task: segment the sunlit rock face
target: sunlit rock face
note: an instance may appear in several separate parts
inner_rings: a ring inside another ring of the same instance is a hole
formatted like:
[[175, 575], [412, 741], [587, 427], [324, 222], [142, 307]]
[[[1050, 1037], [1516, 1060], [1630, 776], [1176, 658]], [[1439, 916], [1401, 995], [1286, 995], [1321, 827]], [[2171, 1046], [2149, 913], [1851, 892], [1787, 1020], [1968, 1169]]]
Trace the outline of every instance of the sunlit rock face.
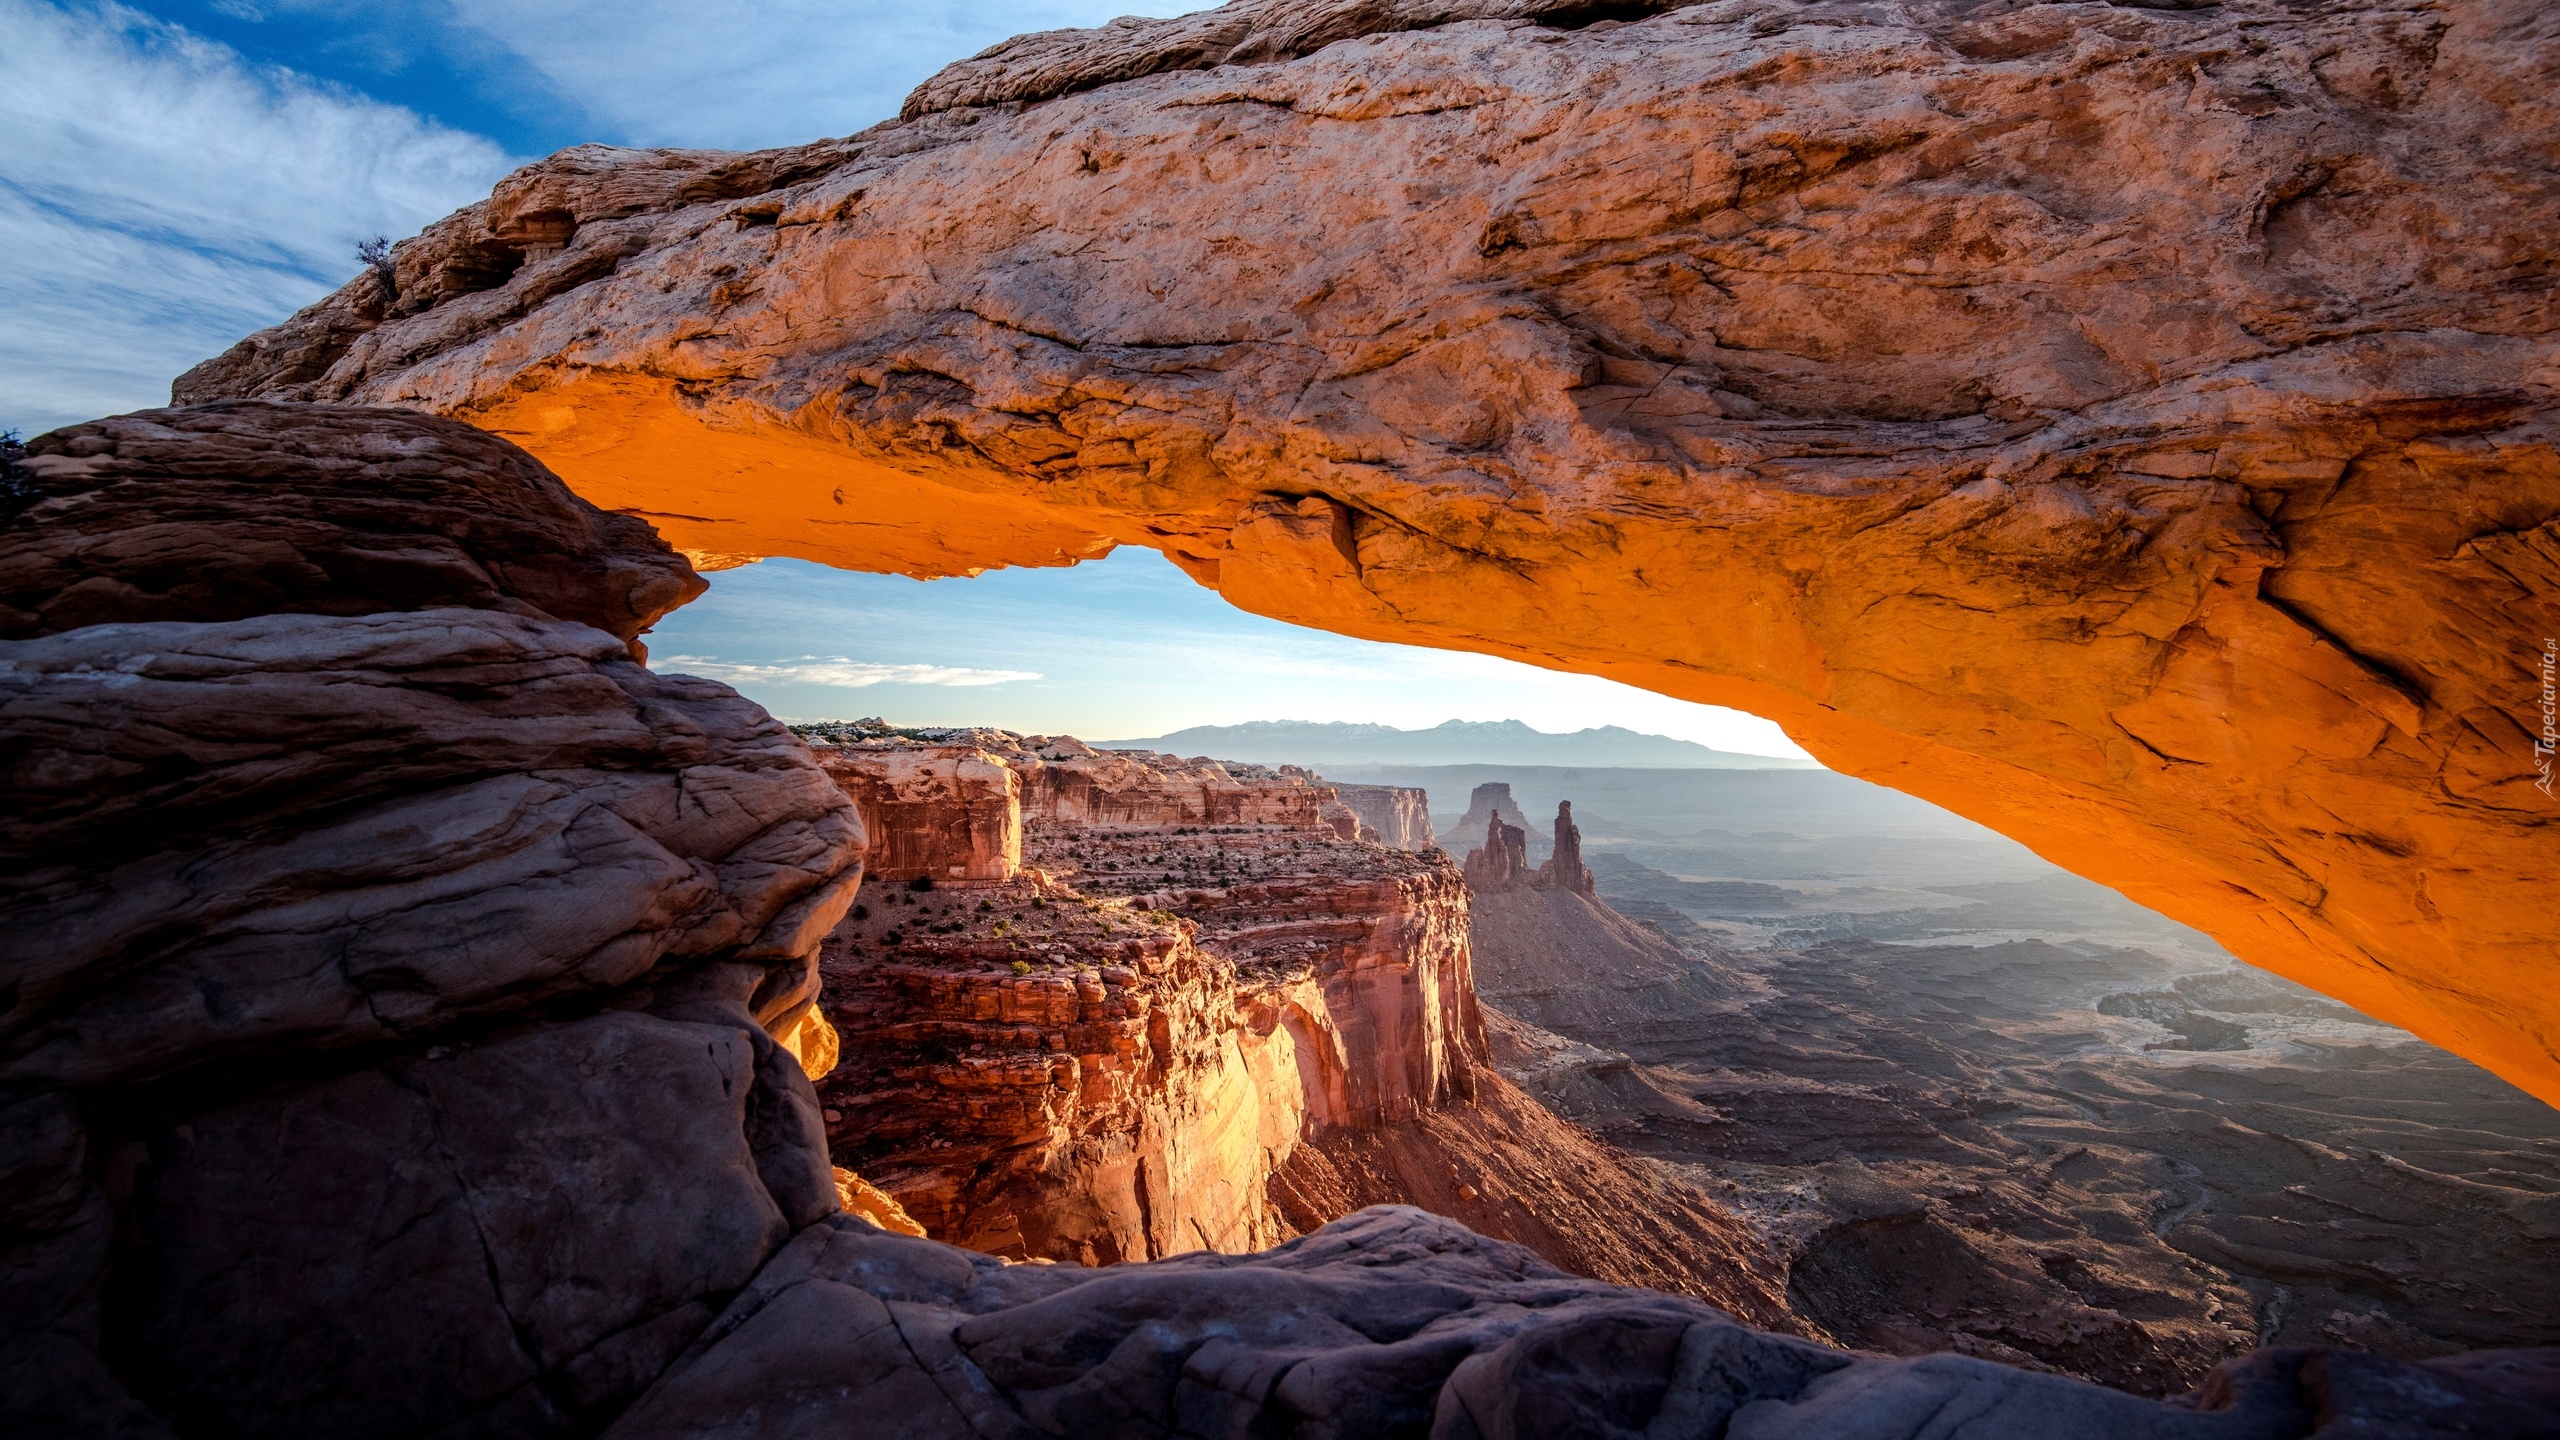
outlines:
[[877, 881], [903, 883], [918, 881], [965, 885], [1011, 879], [1020, 868], [1022, 833], [1020, 778], [1004, 761], [973, 746], [934, 746], [902, 750], [852, 763], [830, 750], [820, 752], [821, 763], [865, 815], [868, 830], [876, 839], [867, 872]]
[[[1447, 858], [1389, 849], [1339, 832], [1332, 790], [1300, 772], [1136, 752], [1098, 752], [1071, 738], [932, 730], [911, 735], [852, 735], [815, 753], [859, 807], [887, 862], [939, 845], [933, 861], [871, 898], [827, 941], [824, 1010], [845, 1040], [841, 1067], [822, 1084], [837, 1158], [890, 1192], [932, 1235], [988, 1252], [1095, 1263], [1267, 1246], [1296, 1233], [1270, 1196], [1269, 1182], [1304, 1137], [1331, 1127], [1376, 1127], [1473, 1098], [1485, 1048], [1467, 968], [1465, 888]], [[1014, 835], [1002, 866], [962, 861], [962, 835]]]
[[1715, 3], [1611, 9], [1457, 0], [1445, 5], [1257, 6], [1016, 42], [927, 84], [903, 119], [847, 139], [753, 155], [572, 149], [396, 250], [397, 296], [370, 277], [184, 377], [179, 396], [271, 395], [398, 404], [463, 417], [521, 441], [599, 503], [648, 515], [705, 563], [769, 554], [930, 576], [1155, 546], [1245, 609], [1355, 635], [1492, 652], [1770, 715], [1829, 765], [1933, 799], [2220, 938], [2236, 952], [2560, 1096], [2542, 890], [2555, 802], [2534, 784], [2540, 685], [2528, 662], [2555, 625], [2552, 279], [2554, 15], [2530, 0], [2417, 11], [2390, 4]]

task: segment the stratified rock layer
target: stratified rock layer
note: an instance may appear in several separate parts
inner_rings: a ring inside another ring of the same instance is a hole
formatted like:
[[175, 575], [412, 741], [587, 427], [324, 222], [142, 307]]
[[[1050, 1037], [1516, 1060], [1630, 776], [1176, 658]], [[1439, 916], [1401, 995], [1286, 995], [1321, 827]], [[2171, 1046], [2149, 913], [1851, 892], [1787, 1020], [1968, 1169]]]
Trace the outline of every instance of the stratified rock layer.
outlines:
[[751, 156], [579, 148], [544, 162], [395, 252], [396, 298], [371, 276], [182, 379], [181, 398], [263, 395], [395, 403], [466, 417], [524, 442], [600, 503], [647, 513], [705, 559], [779, 554], [926, 575], [1155, 546], [1246, 609], [1359, 635], [1509, 655], [1771, 715], [1828, 764], [1936, 800], [2220, 938], [2234, 950], [2560, 1097], [2560, 1024], [2542, 893], [2556, 803], [2537, 783], [2538, 653], [2560, 596], [2560, 466], [2553, 440], [2554, 13], [2529, 0], [2416, 10], [2378, 0], [2204, 6], [1751, 0], [1619, 9], [1489, 0], [1306, 7], [1245, 0], [1216, 13], [1016, 41], [928, 83], [902, 120], [848, 139]]
[[1333, 783], [1341, 802], [1354, 811], [1378, 842], [1402, 850], [1422, 850], [1435, 846], [1428, 810], [1427, 791], [1411, 787]]
[[250, 404], [151, 412], [91, 422], [42, 435], [17, 463], [23, 504], [44, 506], [40, 523], [10, 528], [0, 540], [0, 638], [21, 639], [104, 623], [231, 620], [283, 612], [352, 615], [446, 607], [492, 609], [595, 626], [629, 643], [665, 613], [701, 594], [705, 585], [638, 520], [586, 505], [526, 453], [492, 436], [400, 412]]
[[52, 1436], [182, 1434], [590, 1434], [637, 1396], [796, 1231], [838, 1208], [804, 1059], [819, 943], [853, 899], [864, 841], [854, 810], [788, 731], [723, 685], [647, 671], [632, 658], [638, 629], [700, 583], [644, 525], [594, 511], [522, 452], [470, 427], [404, 412], [257, 404], [117, 417], [38, 438], [30, 447], [38, 493], [0, 526], [0, 585], [30, 636], [0, 643], [0, 1190], [0, 1430]]

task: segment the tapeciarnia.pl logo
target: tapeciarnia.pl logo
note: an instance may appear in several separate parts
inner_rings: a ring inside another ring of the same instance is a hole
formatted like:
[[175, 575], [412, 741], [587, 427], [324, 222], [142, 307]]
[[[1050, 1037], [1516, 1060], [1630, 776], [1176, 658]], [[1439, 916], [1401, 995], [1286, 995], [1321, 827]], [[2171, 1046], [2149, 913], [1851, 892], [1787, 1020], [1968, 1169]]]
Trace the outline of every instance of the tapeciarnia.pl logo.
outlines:
[[2537, 660], [2540, 683], [2539, 707], [2541, 724], [2534, 746], [2534, 764], [2538, 777], [2533, 784], [2548, 798], [2553, 796], [2555, 750], [2560, 750], [2560, 641], [2547, 637]]

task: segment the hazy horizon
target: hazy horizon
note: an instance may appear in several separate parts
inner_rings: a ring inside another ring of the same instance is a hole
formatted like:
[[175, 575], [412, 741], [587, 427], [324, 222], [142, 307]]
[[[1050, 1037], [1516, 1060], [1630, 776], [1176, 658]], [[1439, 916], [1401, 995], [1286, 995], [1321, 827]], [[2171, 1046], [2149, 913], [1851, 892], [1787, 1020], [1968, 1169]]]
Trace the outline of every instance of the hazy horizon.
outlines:
[[1596, 677], [1554, 672], [1496, 657], [1360, 640], [1283, 623], [1237, 609], [1150, 550], [1130, 548], [1066, 569], [1003, 569], [972, 578], [919, 581], [778, 559], [710, 575], [710, 593], [665, 619], [649, 637], [653, 667], [726, 682], [791, 723], [878, 716], [900, 726], [981, 726], [1094, 740], [1165, 735], [1198, 726], [1287, 719], [1428, 728], [1448, 720], [1515, 721], [1558, 735], [1607, 723], [1739, 754], [1805, 758], [1775, 723], [1739, 711], [1677, 700]]

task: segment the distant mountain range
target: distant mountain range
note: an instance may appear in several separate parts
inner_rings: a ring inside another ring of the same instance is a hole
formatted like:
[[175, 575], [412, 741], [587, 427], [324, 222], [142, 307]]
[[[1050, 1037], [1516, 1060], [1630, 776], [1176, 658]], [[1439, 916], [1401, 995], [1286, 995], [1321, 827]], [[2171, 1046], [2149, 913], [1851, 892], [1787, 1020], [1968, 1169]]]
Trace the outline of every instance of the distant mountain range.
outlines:
[[1315, 769], [1354, 765], [1497, 765], [1723, 769], [1819, 769], [1813, 761], [1728, 752], [1691, 742], [1610, 725], [1561, 734], [1538, 731], [1519, 721], [1475, 722], [1452, 720], [1426, 730], [1405, 730], [1385, 725], [1335, 722], [1266, 721], [1224, 726], [1198, 726], [1151, 738], [1091, 742], [1099, 748], [1144, 749], [1272, 765], [1293, 764]]

